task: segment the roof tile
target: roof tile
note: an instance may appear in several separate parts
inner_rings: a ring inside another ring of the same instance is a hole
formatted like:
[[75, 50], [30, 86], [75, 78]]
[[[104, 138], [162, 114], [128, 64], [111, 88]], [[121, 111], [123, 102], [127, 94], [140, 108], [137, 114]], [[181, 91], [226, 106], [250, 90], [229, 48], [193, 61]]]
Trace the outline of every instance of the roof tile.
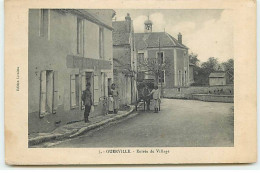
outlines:
[[210, 73], [209, 77], [212, 78], [220, 78], [225, 77], [226, 73], [224, 72], [214, 72]]

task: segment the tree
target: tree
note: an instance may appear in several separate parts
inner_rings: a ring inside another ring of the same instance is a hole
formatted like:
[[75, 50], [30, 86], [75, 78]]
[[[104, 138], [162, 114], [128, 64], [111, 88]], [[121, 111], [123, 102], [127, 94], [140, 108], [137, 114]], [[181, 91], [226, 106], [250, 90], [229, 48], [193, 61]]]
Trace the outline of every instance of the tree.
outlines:
[[219, 66], [220, 68], [218, 61], [218, 59], [213, 57], [210, 57], [207, 61], [201, 64], [201, 68], [205, 70], [205, 72], [209, 73], [219, 70]]
[[195, 83], [192, 85], [199, 85], [197, 86], [204, 85], [208, 85], [209, 81], [209, 76], [212, 72], [220, 70], [220, 64], [218, 63], [218, 59], [213, 57], [210, 57], [207, 61], [202, 63], [200, 67], [198, 64], [199, 60], [196, 55], [192, 54], [194, 55], [190, 55], [190, 60], [195, 64], [194, 69], [194, 79]]
[[195, 66], [199, 66], [199, 62], [201, 61], [197, 58], [199, 56], [196, 54], [193, 53], [189, 54], [189, 59], [190, 63], [194, 64]]
[[209, 78], [208, 78], [210, 74], [210, 73], [220, 70], [220, 64], [218, 63], [218, 59], [213, 57], [210, 57], [207, 61], [201, 64], [202, 74], [204, 79], [203, 83], [204, 81], [204, 84], [208, 84], [209, 82]]
[[154, 84], [157, 85], [159, 84], [159, 77], [161, 77], [165, 74], [162, 74], [164, 71], [167, 75], [167, 68], [169, 67], [170, 63], [168, 63], [168, 59], [169, 58], [161, 56], [163, 55], [162, 52], [160, 53], [158, 53], [158, 57], [156, 58], [150, 58], [152, 57], [144, 58], [138, 58], [139, 62], [138, 63], [138, 79], [142, 81], [144, 77], [144, 75], [149, 75], [154, 77]]
[[234, 60], [232, 59], [230, 59], [225, 62], [221, 63], [222, 67], [223, 65], [223, 70], [227, 72], [228, 77], [228, 81], [229, 83], [233, 83], [234, 81]]

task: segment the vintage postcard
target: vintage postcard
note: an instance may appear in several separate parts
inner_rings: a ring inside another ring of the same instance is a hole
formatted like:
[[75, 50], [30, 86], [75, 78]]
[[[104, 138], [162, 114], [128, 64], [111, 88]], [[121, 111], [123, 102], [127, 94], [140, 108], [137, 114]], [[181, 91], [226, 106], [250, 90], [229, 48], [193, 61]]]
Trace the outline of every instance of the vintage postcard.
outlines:
[[6, 164], [15, 165], [108, 164], [175, 164], [230, 163], [251, 163], [257, 161], [256, 127], [256, 1], [252, 0], [196, 0], [152, 0], [148, 1], [120, 0], [105, 1], [75, 0], [42, 1], [38, 0], [5, 0], [5, 152]]

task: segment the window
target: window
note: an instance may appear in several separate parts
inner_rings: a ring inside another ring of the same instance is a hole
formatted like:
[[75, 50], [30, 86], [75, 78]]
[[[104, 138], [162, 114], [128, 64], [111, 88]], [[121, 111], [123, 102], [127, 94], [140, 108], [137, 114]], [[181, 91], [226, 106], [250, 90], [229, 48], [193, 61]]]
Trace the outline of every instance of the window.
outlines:
[[41, 9], [40, 12], [40, 16], [39, 14], [40, 20], [40, 36], [43, 37], [48, 37], [49, 31], [49, 10], [47, 9]]
[[41, 72], [40, 85], [40, 117], [44, 117], [47, 114], [51, 113], [55, 114], [57, 110], [58, 104], [58, 73], [57, 71], [47, 70]]
[[138, 60], [139, 64], [143, 64], [144, 62], [144, 53], [138, 53]]
[[100, 27], [99, 28], [99, 54], [101, 59], [105, 58], [104, 57], [104, 29]]
[[180, 69], [178, 72], [178, 85], [181, 86], [182, 86], [182, 73]]
[[79, 85], [80, 87], [79, 82], [79, 76], [77, 73], [76, 75], [74, 74], [70, 76], [70, 95], [71, 105], [71, 109], [73, 109], [79, 106]]
[[83, 46], [83, 20], [81, 18], [77, 18], [77, 52], [78, 54], [82, 54]]
[[184, 84], [186, 87], [187, 83], [187, 71], [185, 69], [184, 74]]
[[160, 65], [164, 63], [164, 57], [163, 52], [157, 52], [157, 56], [158, 64], [160, 64]]
[[106, 92], [107, 94], [106, 89], [107, 89], [106, 86], [107, 86], [106, 75], [104, 72], [101, 72], [101, 96], [104, 97], [102, 96], [107, 96], [107, 95]]
[[165, 81], [165, 70], [161, 70], [163, 71], [159, 74], [159, 84], [162, 83], [166, 82]]

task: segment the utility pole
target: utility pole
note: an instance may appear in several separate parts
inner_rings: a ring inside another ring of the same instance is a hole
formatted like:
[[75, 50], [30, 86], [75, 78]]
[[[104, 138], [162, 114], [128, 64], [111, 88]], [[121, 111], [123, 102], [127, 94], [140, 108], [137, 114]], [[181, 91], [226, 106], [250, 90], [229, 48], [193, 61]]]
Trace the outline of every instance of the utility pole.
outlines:
[[162, 70], [163, 58], [161, 54], [160, 43], [160, 37], [159, 40], [159, 49], [160, 63], [160, 67], [159, 71], [160, 77], [161, 91], [161, 97], [163, 94], [163, 86], [162, 77], [163, 77], [162, 73], [163, 71]]

